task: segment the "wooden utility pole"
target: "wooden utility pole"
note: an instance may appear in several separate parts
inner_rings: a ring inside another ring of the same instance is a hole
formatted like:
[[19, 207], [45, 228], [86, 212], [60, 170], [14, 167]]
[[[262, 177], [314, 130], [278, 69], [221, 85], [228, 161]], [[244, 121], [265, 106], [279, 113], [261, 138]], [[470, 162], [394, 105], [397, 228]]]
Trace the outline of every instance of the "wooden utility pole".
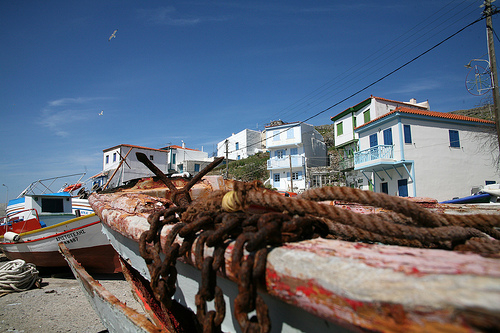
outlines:
[[292, 163], [292, 157], [290, 153], [289, 155], [290, 171], [290, 185], [291, 187], [290, 191], [293, 192], [293, 180]]
[[[494, 42], [493, 36], [492, 15], [494, 14], [493, 9], [491, 4], [493, 0], [485, 0], [484, 5], [485, 9], [484, 9], [483, 13], [486, 17], [486, 25], [487, 35], [488, 51], [490, 68], [492, 76], [493, 94], [493, 101], [495, 112], [495, 119], [499, 148], [500, 150], [500, 100], [498, 83], [497, 70]], [[497, 12], [495, 9], [495, 13]]]
[[228, 161], [229, 163], [228, 156], [228, 141], [226, 138], [225, 142], [226, 148], [226, 169], [225, 178], [228, 179]]

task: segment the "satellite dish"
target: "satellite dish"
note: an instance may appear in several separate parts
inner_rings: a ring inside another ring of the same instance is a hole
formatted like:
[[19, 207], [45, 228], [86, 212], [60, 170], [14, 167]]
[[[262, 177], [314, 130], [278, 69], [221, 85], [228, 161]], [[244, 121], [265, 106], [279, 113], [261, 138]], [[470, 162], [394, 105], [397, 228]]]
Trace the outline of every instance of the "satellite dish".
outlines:
[[470, 69], [466, 77], [466, 89], [473, 95], [479, 96], [485, 94], [493, 88], [492, 81], [491, 72], [488, 66], [487, 70], [485, 68], [479, 65], [475, 65], [471, 66], [469, 65], [465, 67], [470, 68]]

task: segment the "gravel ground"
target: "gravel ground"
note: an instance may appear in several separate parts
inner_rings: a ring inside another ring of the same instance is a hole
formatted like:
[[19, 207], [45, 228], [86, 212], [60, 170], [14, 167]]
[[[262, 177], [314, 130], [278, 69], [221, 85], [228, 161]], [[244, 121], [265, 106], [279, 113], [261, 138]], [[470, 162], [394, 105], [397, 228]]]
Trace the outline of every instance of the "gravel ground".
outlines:
[[[87, 299], [78, 282], [73, 276], [69, 268], [66, 270], [62, 270], [41, 272], [42, 281], [41, 288], [32, 289], [24, 292], [11, 293], [0, 297], [0, 332], [82, 332], [103, 333], [107, 331]], [[135, 300], [128, 283], [120, 273], [110, 275], [97, 275], [93, 277], [122, 302], [141, 313], [144, 313], [139, 303]]]

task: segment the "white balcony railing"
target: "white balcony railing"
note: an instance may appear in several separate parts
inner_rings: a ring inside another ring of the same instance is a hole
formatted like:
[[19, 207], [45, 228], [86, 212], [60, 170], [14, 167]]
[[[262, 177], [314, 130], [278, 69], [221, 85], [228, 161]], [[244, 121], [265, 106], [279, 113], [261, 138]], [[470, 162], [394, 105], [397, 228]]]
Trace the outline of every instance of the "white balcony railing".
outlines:
[[360, 151], [354, 153], [354, 164], [356, 165], [376, 160], [385, 159], [393, 159], [393, 145], [378, 145], [365, 150]]
[[[286, 156], [281, 158], [274, 157], [268, 160], [267, 163], [267, 169], [269, 170], [273, 169], [290, 168], [290, 156]], [[305, 160], [304, 156], [297, 155], [299, 156], [291, 156], [291, 159], [292, 167], [303, 167], [305, 164]]]

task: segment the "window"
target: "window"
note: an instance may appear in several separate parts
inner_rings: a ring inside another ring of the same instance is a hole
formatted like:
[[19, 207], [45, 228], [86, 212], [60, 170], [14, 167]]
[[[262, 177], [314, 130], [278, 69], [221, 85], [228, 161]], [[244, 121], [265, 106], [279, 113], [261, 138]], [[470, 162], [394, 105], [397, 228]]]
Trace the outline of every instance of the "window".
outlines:
[[179, 164], [178, 167], [178, 172], [182, 173], [183, 171], [183, 164]]
[[279, 173], [275, 173], [274, 176], [274, 181], [275, 183], [279, 183], [280, 181], [280, 175]]
[[407, 143], [412, 143], [412, 139], [411, 134], [410, 125], [404, 125], [404, 142]]
[[353, 116], [352, 120], [353, 122], [353, 128], [356, 128], [357, 126], [357, 120], [356, 116]]
[[239, 155], [237, 155], [237, 160], [240, 160], [241, 158], [241, 156]]
[[393, 145], [392, 130], [391, 128], [384, 130], [383, 133], [384, 141], [384, 145]]
[[236, 142], [235, 145], [236, 150], [239, 150], [239, 142]]
[[275, 153], [275, 157], [279, 158], [283, 158], [284, 156], [284, 151], [282, 150], [276, 150]]
[[293, 139], [294, 137], [294, 128], [289, 128], [287, 131], [287, 139]]
[[370, 147], [373, 147], [378, 145], [378, 141], [377, 134], [373, 134], [369, 136], [370, 143]]
[[200, 170], [200, 164], [194, 164], [194, 170], [195, 172], [199, 172]]
[[280, 135], [279, 131], [275, 130], [274, 132], [273, 130], [273, 141], [279, 141], [280, 139]]
[[367, 111], [363, 112], [364, 119], [364, 123], [366, 123], [370, 121], [370, 110], [368, 109]]
[[290, 148], [290, 155], [298, 155], [298, 148]]
[[109, 155], [106, 155], [105, 158], [105, 163], [108, 164], [109, 162]]
[[[300, 172], [292, 172], [292, 180], [301, 180], [302, 178], [302, 171], [298, 171]], [[287, 178], [290, 179], [290, 172], [287, 172]]]
[[172, 155], [172, 164], [176, 164], [176, 155], [174, 152]]
[[337, 129], [336, 127], [337, 135], [338, 136], [339, 136], [343, 134], [343, 122], [341, 122], [337, 124]]
[[152, 155], [150, 155], [149, 158], [152, 162], [154, 160], [154, 156]]
[[457, 130], [449, 130], [449, 133], [450, 147], [459, 148], [460, 148], [459, 133]]
[[116, 162], [116, 155], [118, 154], [114, 153], [113, 154], [113, 162]]
[[42, 198], [41, 202], [42, 204], [42, 212], [53, 213], [63, 213], [64, 211], [64, 205], [63, 200], [65, 199]]

